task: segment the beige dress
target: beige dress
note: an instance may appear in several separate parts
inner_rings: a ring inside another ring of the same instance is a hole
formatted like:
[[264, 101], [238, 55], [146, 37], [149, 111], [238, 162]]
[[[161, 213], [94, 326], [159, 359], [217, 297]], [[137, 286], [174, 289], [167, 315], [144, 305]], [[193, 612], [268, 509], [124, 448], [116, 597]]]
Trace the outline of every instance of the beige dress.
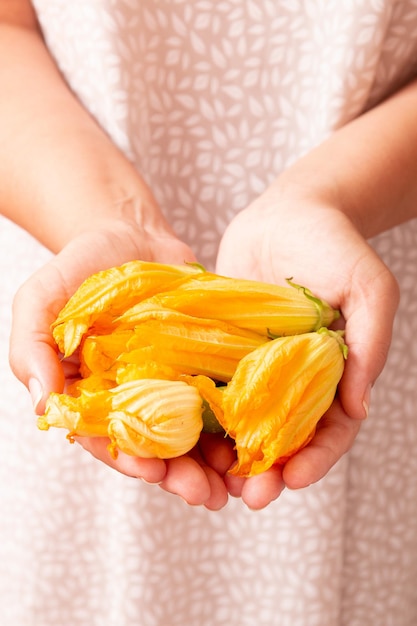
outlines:
[[[112, 471], [66, 441], [62, 432], [39, 433], [25, 390], [6, 367], [11, 297], [21, 281], [50, 256], [33, 239], [5, 220], [0, 221], [0, 385], [2, 396], [0, 427], [0, 624], [15, 626], [412, 626], [417, 625], [417, 342], [417, 221], [380, 236], [373, 243], [399, 280], [403, 294], [388, 364], [374, 391], [371, 414], [354, 447], [320, 483], [302, 491], [285, 493], [265, 510], [252, 513], [234, 498], [220, 513], [189, 507], [176, 497]], [[188, 242], [204, 265], [213, 268], [219, 239], [227, 223], [268, 185], [280, 171], [328, 135], [417, 73], [417, 0], [71, 0], [38, 0], [34, 2], [49, 46], [74, 91], [144, 175], [178, 235]]]

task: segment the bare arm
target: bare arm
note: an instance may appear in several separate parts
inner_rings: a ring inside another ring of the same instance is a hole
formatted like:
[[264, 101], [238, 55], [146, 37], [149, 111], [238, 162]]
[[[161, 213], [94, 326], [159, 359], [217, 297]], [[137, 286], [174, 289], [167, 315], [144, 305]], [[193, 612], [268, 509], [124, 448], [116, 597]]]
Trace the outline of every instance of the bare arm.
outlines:
[[415, 80], [376, 107], [334, 133], [330, 138], [299, 161], [280, 177], [277, 184], [284, 193], [288, 185], [289, 193], [314, 194], [316, 190], [330, 206], [337, 207], [350, 218], [363, 236], [368, 238], [417, 216], [417, 80]]
[[22, 226], [52, 250], [56, 252], [82, 231], [93, 228], [104, 221], [120, 217], [152, 231], [171, 231], [161, 216], [153, 197], [131, 164], [112, 142], [74, 96], [60, 74], [44, 43], [32, 8], [28, 0], [11, 0], [0, 4], [0, 83], [2, 93], [8, 96], [0, 98], [0, 212]]

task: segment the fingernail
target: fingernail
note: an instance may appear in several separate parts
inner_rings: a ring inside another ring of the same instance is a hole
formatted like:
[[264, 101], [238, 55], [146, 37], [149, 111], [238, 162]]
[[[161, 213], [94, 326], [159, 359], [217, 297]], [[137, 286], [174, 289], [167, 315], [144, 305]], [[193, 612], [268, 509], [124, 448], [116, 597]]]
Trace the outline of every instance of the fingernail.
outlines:
[[164, 480], [156, 481], [151, 481], [147, 480], [144, 478], [140, 476], [136, 478], [138, 478], [144, 482], [145, 483], [149, 485], [161, 485], [163, 481]]
[[373, 385], [369, 384], [365, 391], [365, 392], [362, 403], [363, 407], [365, 411], [365, 418], [367, 418], [369, 413], [370, 399], [372, 386]]
[[43, 396], [43, 391], [40, 383], [36, 378], [31, 378], [28, 385], [31, 398], [35, 414], [41, 401]]

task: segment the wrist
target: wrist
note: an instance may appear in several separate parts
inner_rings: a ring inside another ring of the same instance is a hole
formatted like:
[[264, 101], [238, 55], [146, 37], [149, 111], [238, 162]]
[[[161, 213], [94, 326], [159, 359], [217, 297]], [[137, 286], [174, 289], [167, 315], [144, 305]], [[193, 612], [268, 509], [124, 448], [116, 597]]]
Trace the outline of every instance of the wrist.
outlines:
[[291, 194], [306, 193], [308, 197], [320, 198], [324, 205], [331, 206], [343, 213], [355, 226], [362, 236], [367, 239], [417, 216], [417, 180], [415, 176], [415, 164], [417, 157], [417, 134], [415, 122], [415, 112], [417, 101], [417, 81], [414, 81], [378, 106], [334, 132], [329, 138], [290, 167], [280, 178], [280, 186], [291, 187]]
[[297, 213], [308, 221], [310, 213], [314, 220], [318, 219], [321, 214], [326, 221], [330, 211], [339, 213], [341, 218], [360, 234], [366, 240], [375, 234], [376, 227], [372, 220], [373, 216], [366, 211], [367, 203], [360, 189], [356, 189], [354, 177], [350, 175], [350, 168], [346, 166], [335, 167], [331, 162], [332, 150], [328, 150], [327, 145], [323, 144], [300, 159], [280, 175], [275, 183], [275, 191], [278, 200], [277, 204], [283, 212]]

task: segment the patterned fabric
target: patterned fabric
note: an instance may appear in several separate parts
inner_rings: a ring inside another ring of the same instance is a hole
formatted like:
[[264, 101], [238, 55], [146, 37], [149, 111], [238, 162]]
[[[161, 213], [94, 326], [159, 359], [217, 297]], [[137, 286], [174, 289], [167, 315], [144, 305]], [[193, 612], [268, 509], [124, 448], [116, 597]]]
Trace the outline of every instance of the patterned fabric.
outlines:
[[[30, 237], [4, 219], [0, 223], [0, 308], [2, 416], [0, 423], [0, 485], [2, 541], [0, 545], [0, 623], [22, 626], [410, 626], [417, 624], [417, 597], [414, 590], [417, 573], [417, 422], [415, 418], [417, 354], [412, 339], [416, 331], [417, 275], [417, 220], [382, 235], [372, 242], [398, 279], [403, 293], [388, 364], [373, 392], [371, 413], [354, 447], [320, 483], [300, 492], [286, 492], [263, 512], [250, 512], [233, 498], [220, 513], [190, 507], [158, 489], [113, 472], [65, 441], [62, 432], [38, 433], [27, 395], [6, 367], [11, 297], [21, 281], [50, 256]], [[219, 238], [229, 220], [263, 190], [279, 172], [337, 128], [370, 107], [417, 72], [417, 0], [217, 0], [100, 0], [82, 1], [36, 0], [35, 4], [49, 46], [73, 90], [145, 177], [178, 234], [191, 244], [201, 262], [213, 268]]]

